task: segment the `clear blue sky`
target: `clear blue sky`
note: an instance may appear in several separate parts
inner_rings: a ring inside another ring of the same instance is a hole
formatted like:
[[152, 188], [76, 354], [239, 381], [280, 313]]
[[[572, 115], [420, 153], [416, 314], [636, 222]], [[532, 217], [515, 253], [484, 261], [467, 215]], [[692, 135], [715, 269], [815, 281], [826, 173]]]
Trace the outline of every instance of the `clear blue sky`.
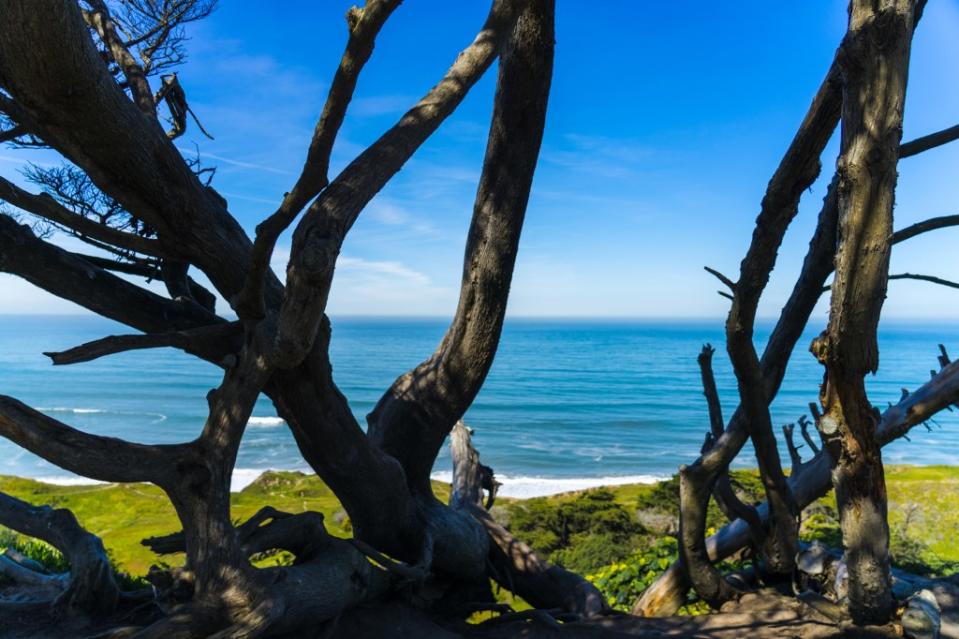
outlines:
[[[702, 265], [711, 265], [736, 278], [766, 183], [787, 146], [827, 68], [846, 25], [846, 0], [796, 2], [660, 3], [621, 0], [607, 3], [558, 0], [556, 60], [547, 129], [523, 236], [510, 305], [512, 315], [670, 317], [722, 317], [728, 306]], [[223, 2], [214, 16], [191, 28], [190, 58], [179, 74], [193, 109], [216, 140], [205, 140], [192, 128], [178, 145], [218, 168], [214, 184], [228, 199], [231, 210], [249, 230], [275, 206], [294, 181], [346, 38], [344, 15], [349, 2], [311, 0], [279, 3]], [[495, 78], [493, 69], [456, 112], [360, 217], [341, 256], [329, 309], [334, 314], [449, 315], [455, 308], [465, 236], [484, 149]], [[334, 154], [334, 172], [388, 128], [441, 75], [482, 24], [488, 5], [479, 1], [406, 0], [388, 23], [365, 70]], [[910, 138], [959, 123], [959, 5], [953, 0], [930, 1], [914, 44], [904, 138]], [[902, 162], [896, 226], [957, 211], [959, 143]], [[782, 252], [760, 315], [775, 316], [793, 284], [834, 164], [837, 142], [833, 140], [824, 159], [824, 177], [805, 197]], [[892, 282], [885, 317], [952, 319], [959, 317], [959, 292], [917, 282]], [[893, 269], [957, 278], [957, 228], [910, 241], [894, 249]], [[0, 307], [9, 312], [76, 310], [4, 275], [0, 279]], [[15, 178], [22, 153], [1, 150], [0, 173]], [[281, 274], [289, 241], [283, 239], [275, 263]]]

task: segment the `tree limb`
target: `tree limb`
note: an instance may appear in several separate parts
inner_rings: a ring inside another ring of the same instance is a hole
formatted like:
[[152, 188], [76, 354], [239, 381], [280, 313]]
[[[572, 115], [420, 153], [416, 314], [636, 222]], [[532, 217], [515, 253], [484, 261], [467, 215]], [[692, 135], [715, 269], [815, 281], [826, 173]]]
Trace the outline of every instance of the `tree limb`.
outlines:
[[468, 408], [479, 391], [492, 364], [499, 342], [521, 233], [542, 138], [551, 79], [554, 42], [552, 0], [536, 0], [521, 14], [509, 39], [503, 45], [487, 147], [474, 205], [463, 263], [459, 301], [453, 319], [436, 351], [425, 361], [395, 380], [368, 416], [370, 441], [401, 462], [411, 486], [425, 494], [431, 493], [429, 473], [448, 433]]
[[[942, 368], [931, 380], [884, 412], [879, 420], [876, 436], [881, 447], [907, 434], [914, 427], [923, 423], [936, 414], [959, 401], [959, 361], [955, 361]], [[642, 616], [667, 616], [673, 614], [685, 601], [690, 584], [677, 560], [646, 589], [633, 608], [633, 613]], [[822, 449], [802, 467], [801, 471], [789, 478], [790, 485], [799, 507], [804, 508], [828, 493], [832, 486], [831, 479], [832, 459], [827, 449]], [[710, 560], [716, 562], [731, 556], [750, 543], [751, 539], [748, 525], [741, 519], [725, 526], [707, 540], [705, 545]], [[768, 516], [768, 505], [763, 503], [757, 509], [764, 521]]]
[[359, 75], [372, 53], [376, 37], [390, 15], [400, 5], [400, 0], [369, 0], [362, 9], [353, 6], [347, 14], [349, 39], [334, 78], [321, 115], [315, 129], [304, 166], [292, 189], [285, 195], [279, 209], [257, 226], [247, 280], [233, 305], [240, 316], [262, 317], [264, 312], [263, 303], [263, 278], [279, 235], [286, 229], [303, 207], [327, 185], [330, 154], [354, 92]]
[[120, 597], [120, 592], [113, 575], [113, 570], [101, 540], [81, 527], [72, 513], [65, 509], [54, 509], [48, 506], [37, 507], [4, 493], [0, 492], [0, 524], [28, 536], [43, 540], [58, 549], [70, 563], [69, 578], [62, 583], [62, 588], [52, 605], [74, 609], [88, 613], [113, 613]]
[[[248, 262], [251, 243], [236, 220], [226, 211], [224, 201], [201, 182], [154, 118], [145, 116], [116, 83], [97, 51], [76, 2], [30, 2], [26, 0], [11, 0], [5, 7], [0, 32], [0, 70], [6, 90], [18, 109], [30, 117], [30, 130], [81, 169], [101, 191], [114, 199], [127, 211], [156, 230], [165, 251], [200, 267], [225, 299], [231, 299], [242, 285]], [[279, 283], [273, 277], [269, 288], [270, 304], [279, 304]]]
[[114, 229], [108, 226], [81, 216], [71, 211], [45, 193], [35, 195], [24, 190], [0, 176], [0, 198], [16, 207], [67, 228], [81, 236], [87, 236], [110, 245], [151, 256], [161, 257], [166, 254], [158, 241]]
[[65, 470], [97, 480], [109, 482], [150, 482], [159, 484], [170, 479], [174, 459], [184, 448], [180, 445], [146, 445], [131, 443], [115, 438], [88, 434], [77, 430], [34, 409], [13, 398], [0, 395], [0, 435]]
[[948, 216], [942, 216], [933, 218], [911, 225], [893, 233], [891, 243], [895, 244], [911, 238], [926, 232], [952, 226], [959, 226], [959, 215], [952, 215]]
[[290, 262], [287, 268], [287, 287], [279, 317], [275, 358], [285, 366], [293, 366], [302, 361], [312, 344], [329, 294], [335, 262], [345, 236], [364, 207], [459, 104], [492, 63], [516, 19], [516, 3], [506, 0], [495, 0], [486, 22], [472, 44], [462, 51], [440, 82], [436, 85], [388, 131], [345, 168], [310, 206], [294, 233]]
[[[742, 502], [733, 489], [728, 471], [719, 474], [713, 489], [713, 497], [719, 507], [730, 521], [741, 518], [750, 523], [756, 545], [761, 544], [765, 533], [754, 508]], [[703, 388], [707, 403], [711, 430], [703, 450], [703, 454], [723, 435], [725, 428], [719, 397], [712, 368], [712, 359], [715, 349], [709, 344], [705, 344], [697, 359], [700, 368]]]
[[[202, 357], [223, 353], [230, 353], [234, 349], [238, 350], [239, 338], [242, 333], [242, 327], [236, 322], [230, 323], [219, 323], [188, 330], [137, 335], [122, 335], [110, 336], [89, 342], [61, 352], [43, 352], [46, 356], [51, 358], [54, 365], [66, 365], [90, 361], [109, 355], [133, 350], [166, 347], [174, 347]], [[235, 355], [226, 355], [221, 363], [226, 367], [235, 362]]]
[[75, 255], [36, 237], [28, 226], [19, 224], [8, 216], [0, 214], [0, 271], [17, 275], [42, 289], [80, 305], [96, 313], [146, 332], [161, 332], [194, 328], [217, 322], [219, 318], [193, 302], [179, 302], [167, 299], [137, 286], [87, 262]]
[[915, 139], [909, 142], [901, 144], [899, 150], [899, 158], [901, 159], [913, 156], [937, 147], [959, 139], [959, 124], [952, 127], [921, 137]]
[[476, 474], [480, 472], [479, 456], [470, 442], [470, 431], [459, 421], [454, 427], [451, 437], [455, 483], [450, 499], [451, 506], [470, 515], [482, 524], [492, 541], [490, 548], [490, 560], [494, 568], [493, 578], [537, 608], [557, 608], [588, 617], [608, 612], [608, 606], [602, 594], [591, 584], [581, 577], [541, 558], [527, 545], [516, 538], [495, 520], [482, 506], [481, 477]]
[[83, 18], [98, 34], [110, 55], [120, 68], [132, 92], [134, 101], [143, 113], [151, 118], [155, 118], [155, 108], [153, 98], [153, 94], [144, 70], [132, 54], [124, 45], [116, 30], [116, 27], [104, 0], [86, 0], [93, 7], [92, 11], [82, 11]]

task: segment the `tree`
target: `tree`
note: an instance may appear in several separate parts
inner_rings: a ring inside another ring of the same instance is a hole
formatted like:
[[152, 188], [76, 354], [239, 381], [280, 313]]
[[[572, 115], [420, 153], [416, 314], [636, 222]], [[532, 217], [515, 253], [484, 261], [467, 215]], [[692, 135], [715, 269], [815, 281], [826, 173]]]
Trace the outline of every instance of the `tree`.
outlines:
[[821, 396], [824, 413], [816, 423], [836, 463], [832, 476], [840, 513], [849, 574], [850, 611], [857, 623], [884, 623], [890, 618], [893, 606], [888, 549], [889, 541], [885, 482], [880, 448], [874, 432], [880, 416], [867, 397], [864, 376], [879, 367], [877, 329], [887, 286], [893, 225], [893, 208], [908, 66], [915, 7], [913, 2], [896, 2], [879, 8], [865, 1], [850, 4], [849, 32], [841, 60], [843, 81], [842, 148], [837, 168], [839, 221], [835, 279], [832, 287], [829, 326], [811, 348], [827, 370]]
[[[684, 601], [689, 586], [714, 607], [742, 594], [711, 565], [748, 545], [758, 552], [761, 570], [773, 576], [795, 570], [799, 511], [828, 491], [830, 468], [840, 510], [849, 576], [849, 612], [856, 623], [886, 623], [892, 612], [885, 491], [880, 448], [957, 400], [956, 369], [943, 354], [933, 380], [881, 415], [865, 396], [864, 375], [879, 368], [876, 332], [888, 279], [922, 279], [950, 286], [954, 283], [929, 276], [888, 273], [891, 246], [921, 233], [959, 223], [955, 216], [936, 217], [893, 233], [892, 217], [897, 161], [959, 138], [956, 126], [899, 146], [910, 44], [925, 2], [886, 3], [851, 2], [849, 30], [801, 126], [769, 184], [738, 282], [707, 267], [729, 290], [732, 303], [727, 323], [727, 347], [738, 383], [741, 404], [724, 430], [710, 367], [712, 352], [707, 344], [700, 358], [712, 425], [701, 457], [681, 470], [681, 531], [680, 562], [665, 572], [635, 604], [634, 614], [672, 614]], [[824, 415], [812, 404], [814, 420], [825, 444], [822, 451], [808, 435], [806, 418], [800, 419], [801, 431], [815, 457], [804, 463], [793, 441], [795, 425], [783, 427], [794, 471], [787, 481], [781, 468], [767, 408], [777, 393], [793, 350], [820, 295], [832, 288], [830, 325], [811, 347], [827, 371], [821, 397]], [[756, 306], [775, 263], [776, 253], [803, 193], [820, 174], [819, 158], [841, 118], [842, 150], [802, 270], [761, 357], [757, 360], [752, 337]], [[724, 485], [725, 472], [748, 438], [753, 440], [768, 502], [757, 509], [740, 504]], [[708, 541], [705, 537], [705, 513], [711, 495], [734, 522]], [[831, 287], [824, 284], [835, 268], [836, 276]]]
[[[371, 0], [347, 13], [348, 40], [308, 148], [302, 172], [249, 239], [211, 182], [211, 170], [184, 158], [171, 142], [193, 124], [203, 129], [174, 70], [185, 54], [184, 25], [209, 15], [214, 3], [202, 0], [3, 0], [0, 27], [0, 140], [16, 147], [49, 147], [64, 156], [63, 167], [30, 169], [38, 194], [0, 178], [0, 198], [40, 222], [92, 245], [101, 256], [69, 252], [10, 215], [0, 214], [0, 269], [140, 332], [106, 337], [50, 356], [55, 365], [68, 365], [134, 349], [174, 347], [224, 369], [222, 383], [207, 396], [210, 411], [195, 440], [173, 445], [146, 445], [84, 433], [8, 397], [0, 397], [0, 434], [62, 468], [105, 482], [153, 482], [167, 493], [181, 521], [183, 532], [145, 542], [158, 551], [186, 551], [186, 565], [150, 575], [164, 615], [137, 618], [138, 628], [117, 630], [113, 636], [158, 637], [352, 635], [383, 636], [401, 626], [409, 636], [514, 636], [528, 619], [557, 632], [557, 620], [581, 620], [561, 627], [567, 636], [657, 632], [666, 626], [650, 620], [608, 619], [604, 597], [580, 576], [543, 560], [489, 515], [497, 484], [470, 443], [468, 430], [457, 424], [482, 386], [496, 353], [527, 203], [543, 134], [553, 61], [553, 0], [495, 0], [478, 34], [431, 90], [337, 176], [328, 176], [331, 151], [360, 74], [398, 0]], [[715, 605], [737, 594], [710, 563], [750, 539], [759, 548], [763, 569], [779, 579], [793, 570], [799, 509], [828, 487], [829, 452], [826, 448], [785, 478], [768, 411], [796, 343], [831, 271], [836, 241], [856, 232], [856, 205], [841, 176], [827, 196], [802, 274], [761, 359], [751, 341], [756, 308], [801, 194], [818, 176], [820, 156], [842, 113], [845, 129], [869, 120], [843, 101], [859, 86], [878, 95], [893, 90], [868, 78], [851, 83], [847, 59], [838, 54], [800, 130], [770, 183], [738, 283], [720, 276], [732, 289], [726, 346], [739, 382], [741, 405], [727, 425], [712, 401], [711, 435], [700, 460], [682, 471], [682, 565], [646, 594], [668, 609], [691, 585]], [[333, 379], [329, 351], [332, 327], [325, 313], [339, 249], [363, 209], [453, 111], [498, 57], [498, 75], [489, 136], [466, 243], [460, 296], [454, 318], [435, 353], [390, 385], [361, 429]], [[292, 430], [302, 456], [340, 499], [352, 522], [353, 540], [331, 538], [317, 512], [292, 515], [267, 507], [237, 527], [230, 517], [229, 486], [238, 448], [258, 394], [265, 393]], [[70, 514], [0, 496], [0, 523], [50, 542], [64, 552], [71, 565], [69, 580], [42, 580], [21, 562], [0, 562], [0, 568], [33, 586], [31, 606], [88, 614], [100, 626], [138, 609], [130, 594], [119, 592], [100, 542], [80, 528]], [[876, 442], [883, 444], [959, 398], [959, 368], [946, 366], [933, 380], [882, 416]], [[748, 438], [753, 439], [769, 506], [756, 509], [740, 503], [722, 477]], [[463, 620], [475, 609], [501, 610], [490, 593], [490, 578], [534, 604], [535, 612], [502, 615], [494, 627], [472, 627]], [[451, 503], [443, 504], [433, 495], [428, 473], [450, 434], [455, 462]], [[744, 518], [711, 547], [705, 539], [705, 507], [713, 493], [731, 515]], [[268, 267], [278, 238], [295, 223], [285, 284]], [[270, 549], [285, 549], [297, 557], [292, 566], [256, 569], [249, 557]], [[114, 273], [161, 279], [169, 295], [158, 295]], [[691, 633], [723, 635], [715, 620], [676, 622]], [[862, 381], [842, 372], [827, 358], [831, 390]], [[958, 222], [939, 217], [900, 234], [901, 238]], [[912, 144], [915, 152], [959, 137], [948, 131]], [[914, 19], [895, 31], [897, 51], [907, 50]], [[705, 392], [714, 396], [709, 351], [701, 359]], [[858, 467], [840, 464], [837, 474], [856, 487]], [[216, 299], [226, 300], [238, 319], [232, 322], [216, 313]], [[862, 420], [848, 422], [849, 437], [865, 438]], [[204, 274], [215, 294], [190, 276], [191, 269]], [[838, 276], [834, 298], [849, 297]], [[861, 275], [843, 267], [836, 273], [856, 281]], [[160, 126], [164, 108], [172, 127]]]

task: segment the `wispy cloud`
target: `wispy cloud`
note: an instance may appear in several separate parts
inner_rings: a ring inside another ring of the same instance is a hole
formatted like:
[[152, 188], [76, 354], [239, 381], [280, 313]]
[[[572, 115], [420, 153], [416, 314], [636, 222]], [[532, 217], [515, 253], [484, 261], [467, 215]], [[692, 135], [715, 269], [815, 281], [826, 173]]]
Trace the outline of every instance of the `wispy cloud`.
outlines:
[[361, 117], [369, 117], [392, 114], [400, 114], [409, 109], [418, 100], [416, 96], [401, 94], [359, 97], [352, 101], [349, 108], [349, 114]]
[[398, 261], [379, 261], [341, 255], [337, 261], [337, 270], [339, 274], [348, 277], [355, 277], [378, 280], [385, 280], [392, 283], [402, 283], [420, 285], [428, 285], [432, 282], [427, 275], [406, 266]]
[[567, 169], [579, 172], [584, 172], [608, 178], [623, 178], [634, 174], [653, 158], [657, 157], [656, 149], [634, 141], [601, 136], [569, 133], [564, 135], [561, 142], [544, 148], [541, 158], [546, 162]]
[[202, 151], [198, 153], [195, 149], [191, 149], [180, 147], [176, 147], [183, 153], [187, 155], [197, 155], [201, 160], [207, 158], [211, 159], [234, 166], [260, 171], [264, 171], [281, 174], [291, 174], [291, 171], [277, 168], [272, 166], [239, 160], [208, 152]]
[[0, 161], [22, 165], [26, 165], [30, 164], [45, 168], [52, 168], [58, 166], [57, 164], [47, 162], [37, 161], [27, 156], [14, 156], [0, 155]]
[[433, 237], [440, 235], [437, 230], [423, 215], [417, 216], [411, 213], [396, 201], [382, 197], [376, 199], [368, 205], [366, 215], [373, 220], [381, 224], [392, 227], [401, 227], [418, 235]]

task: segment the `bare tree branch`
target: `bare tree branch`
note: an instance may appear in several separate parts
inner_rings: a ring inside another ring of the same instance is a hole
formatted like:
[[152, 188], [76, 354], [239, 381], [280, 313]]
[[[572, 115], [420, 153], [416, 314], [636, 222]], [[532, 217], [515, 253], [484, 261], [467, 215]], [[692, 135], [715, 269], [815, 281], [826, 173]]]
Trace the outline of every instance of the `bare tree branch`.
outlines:
[[263, 317], [263, 279], [278, 237], [285, 230], [306, 204], [328, 184], [328, 171], [331, 152], [361, 71], [372, 54], [375, 38], [389, 17], [399, 4], [401, 0], [371, 0], [361, 9], [353, 6], [347, 14], [349, 39], [334, 78], [321, 115], [315, 129], [304, 166], [298, 179], [277, 210], [257, 226], [249, 272], [243, 289], [233, 305], [241, 317]]
[[401, 462], [411, 485], [425, 494], [431, 494], [429, 473], [447, 435], [479, 392], [493, 361], [499, 343], [519, 241], [543, 134], [553, 62], [553, 25], [552, 0], [536, 0], [523, 12], [502, 51], [486, 154], [475, 200], [462, 269], [460, 296], [454, 318], [436, 351], [417, 367], [396, 379], [367, 417], [371, 441]]
[[516, 18], [516, 3], [508, 0], [495, 0], [485, 24], [471, 45], [464, 49], [442, 79], [387, 132], [346, 167], [309, 208], [295, 230], [290, 262], [287, 269], [287, 288], [279, 318], [275, 357], [286, 366], [292, 366], [301, 361], [312, 345], [328, 297], [336, 259], [345, 236], [364, 207], [462, 101], [469, 90], [491, 65], [508, 35]]
[[109, 558], [100, 539], [82, 528], [69, 510], [52, 508], [48, 506], [37, 507], [4, 493], [0, 492], [0, 524], [25, 535], [45, 541], [61, 552], [70, 564], [69, 577], [64, 581], [60, 581], [56, 600], [52, 602], [53, 606], [93, 613], [113, 613], [120, 598], [120, 592], [115, 580]]
[[490, 560], [495, 568], [494, 578], [534, 606], [540, 608], [557, 608], [589, 617], [605, 613], [609, 608], [601, 592], [583, 578], [541, 558], [529, 546], [517, 539], [491, 516], [482, 506], [482, 491], [478, 490], [482, 483], [479, 455], [471, 445], [470, 432], [462, 422], [457, 422], [451, 435], [454, 475], [458, 480], [450, 497], [450, 505], [470, 515], [482, 524], [491, 539]]
[[[238, 323], [219, 323], [194, 329], [163, 333], [110, 336], [86, 343], [61, 352], [43, 352], [46, 356], [51, 358], [54, 365], [66, 365], [90, 361], [109, 355], [133, 350], [166, 347], [173, 347], [204, 357], [231, 351], [236, 348], [242, 330]], [[222, 363], [226, 367], [235, 360], [235, 355], [229, 356]]]
[[146, 332], [161, 332], [194, 328], [216, 322], [219, 318], [193, 302], [179, 302], [167, 299], [132, 284], [54, 245], [37, 238], [28, 226], [21, 225], [8, 216], [0, 214], [0, 271], [17, 275], [37, 286], [62, 298], [76, 303], [99, 314]]
[[53, 198], [45, 193], [36, 195], [22, 189], [6, 179], [0, 177], [0, 198], [12, 205], [71, 230], [81, 236], [87, 236], [114, 246], [148, 255], [160, 257], [166, 254], [157, 240], [141, 237], [134, 234], [116, 230], [106, 225], [78, 215], [60, 204]]
[[146, 445], [131, 443], [115, 438], [84, 433], [39, 412], [11, 397], [0, 395], [0, 435], [61, 468], [80, 475], [107, 482], [144, 482], [163, 483], [171, 478], [173, 467], [171, 462], [183, 449], [183, 445]]
[[734, 292], [736, 287], [736, 283], [726, 276], [720, 272], [708, 266], [705, 266], [702, 268], [715, 277], [732, 291]]
[[953, 226], [959, 226], [959, 215], [951, 215], [949, 216], [942, 216], [933, 218], [911, 225], [893, 233], [891, 243], [895, 244], [911, 238], [923, 233], [930, 231]]
[[4, 143], [12, 141], [19, 137], [27, 134], [28, 130], [23, 125], [18, 125], [4, 131], [0, 131], [0, 143]]
[[[879, 444], [884, 446], [909, 432], [914, 427], [926, 421], [942, 410], [959, 401], [959, 360], [946, 366], [928, 382], [883, 413], [876, 430]], [[660, 616], [673, 614], [685, 601], [690, 584], [678, 560], [646, 589], [632, 611], [642, 616]], [[790, 476], [789, 483], [801, 509], [827, 494], [831, 487], [832, 458], [825, 448], [803, 465], [801, 472]], [[705, 545], [710, 561], [721, 561], [751, 543], [750, 527], [742, 520], [737, 520], [719, 530], [716, 534], [707, 539]], [[763, 520], [768, 518], [768, 505], [764, 503], [757, 509]]]
[[[165, 251], [198, 266], [209, 278], [226, 300], [232, 298], [243, 284], [251, 245], [239, 224], [227, 213], [223, 199], [203, 185], [153, 117], [147, 118], [114, 81], [96, 49], [76, 3], [38, 3], [12, 0], [5, 8], [5, 19], [0, 27], [0, 77], [17, 108], [29, 115], [31, 130], [88, 175], [101, 191], [118, 201], [124, 209], [156, 230]], [[279, 304], [280, 284], [271, 277], [269, 296], [272, 304]]]
[[910, 157], [959, 139], [959, 124], [952, 127], [921, 137], [900, 145], [899, 154], [900, 159]]
[[[899, 274], [892, 274], [888, 276], [888, 280], [902, 280], [907, 279], [924, 281], [951, 288], [959, 289], [959, 283], [928, 275], [908, 273], [903, 273]], [[831, 285], [823, 286], [823, 293], [832, 289]]]
[[155, 118], [155, 108], [153, 98], [153, 94], [144, 70], [132, 54], [124, 45], [116, 30], [115, 25], [104, 0], [85, 0], [93, 7], [92, 11], [83, 11], [83, 17], [88, 24], [94, 28], [104, 43], [109, 54], [121, 69], [132, 92], [134, 101], [143, 113], [151, 118]]
[[[707, 402], [710, 425], [710, 431], [702, 451], [704, 455], [723, 435], [725, 428], [718, 391], [716, 385], [712, 367], [712, 359], [715, 349], [709, 344], [705, 344], [696, 361], [700, 368], [703, 388]], [[765, 533], [754, 507], [742, 503], [732, 486], [728, 471], [719, 474], [713, 489], [713, 497], [719, 507], [730, 521], [741, 518], [750, 523], [757, 546], [762, 543]]]

